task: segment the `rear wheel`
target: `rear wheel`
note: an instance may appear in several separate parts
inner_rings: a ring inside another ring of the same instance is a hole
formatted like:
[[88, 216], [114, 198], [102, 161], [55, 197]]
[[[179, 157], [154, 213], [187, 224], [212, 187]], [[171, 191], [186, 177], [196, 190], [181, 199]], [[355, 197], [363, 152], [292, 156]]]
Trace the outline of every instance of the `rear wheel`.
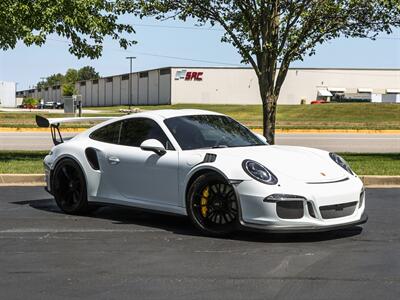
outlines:
[[200, 176], [194, 181], [189, 190], [187, 200], [187, 208], [188, 214], [194, 225], [204, 233], [209, 235], [220, 236], [226, 235], [236, 230], [239, 218], [237, 198], [233, 187], [221, 176], [215, 173], [207, 173]]
[[66, 213], [71, 214], [81, 214], [87, 212], [88, 208], [86, 185], [86, 181], [83, 173], [79, 165], [73, 159], [65, 158], [56, 167], [54, 171], [53, 182], [53, 193], [57, 204], [60, 209]]

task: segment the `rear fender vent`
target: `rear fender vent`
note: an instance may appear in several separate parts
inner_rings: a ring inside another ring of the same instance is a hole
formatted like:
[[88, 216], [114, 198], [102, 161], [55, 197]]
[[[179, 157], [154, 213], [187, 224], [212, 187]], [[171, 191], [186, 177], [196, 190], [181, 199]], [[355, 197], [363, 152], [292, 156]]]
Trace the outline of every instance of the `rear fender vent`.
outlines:
[[85, 154], [88, 161], [90, 165], [94, 170], [98, 170], [100, 169], [99, 164], [97, 153], [96, 149], [92, 148], [88, 148], [85, 150]]
[[203, 163], [208, 163], [215, 162], [217, 155], [215, 154], [207, 153], [204, 158]]

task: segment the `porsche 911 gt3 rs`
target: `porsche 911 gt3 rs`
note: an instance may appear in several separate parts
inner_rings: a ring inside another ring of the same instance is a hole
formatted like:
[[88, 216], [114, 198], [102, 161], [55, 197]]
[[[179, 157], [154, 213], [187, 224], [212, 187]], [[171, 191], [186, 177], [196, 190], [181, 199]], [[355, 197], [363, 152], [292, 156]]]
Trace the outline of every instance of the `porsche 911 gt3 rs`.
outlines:
[[[37, 115], [37, 124], [42, 127], [50, 127], [55, 145], [44, 160], [47, 189], [54, 197], [59, 208], [66, 213], [77, 214], [86, 212], [91, 204], [116, 204], [188, 216], [196, 227], [206, 234], [225, 235], [241, 227], [287, 232], [324, 231], [353, 226], [366, 222], [365, 207], [365, 192], [362, 182], [343, 159], [334, 153], [303, 147], [268, 145], [264, 137], [255, 133], [226, 115], [202, 110], [156, 110], [119, 117], [45, 119]], [[59, 129], [59, 124], [79, 121], [104, 121], [67, 141], [63, 141]]]

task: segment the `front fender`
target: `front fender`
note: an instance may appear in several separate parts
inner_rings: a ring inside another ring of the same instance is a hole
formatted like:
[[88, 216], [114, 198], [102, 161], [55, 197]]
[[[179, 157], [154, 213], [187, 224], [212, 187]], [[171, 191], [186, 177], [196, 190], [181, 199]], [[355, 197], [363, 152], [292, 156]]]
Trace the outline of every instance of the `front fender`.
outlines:
[[215, 172], [219, 174], [229, 182], [234, 182], [252, 180], [244, 171], [241, 166], [241, 162], [228, 162], [221, 157], [218, 161], [218, 157], [215, 162], [201, 162], [191, 168], [182, 179], [183, 184], [181, 185], [182, 205], [184, 207], [186, 207], [186, 198], [187, 192], [191, 184], [196, 177], [200, 175], [206, 171], [211, 171]]

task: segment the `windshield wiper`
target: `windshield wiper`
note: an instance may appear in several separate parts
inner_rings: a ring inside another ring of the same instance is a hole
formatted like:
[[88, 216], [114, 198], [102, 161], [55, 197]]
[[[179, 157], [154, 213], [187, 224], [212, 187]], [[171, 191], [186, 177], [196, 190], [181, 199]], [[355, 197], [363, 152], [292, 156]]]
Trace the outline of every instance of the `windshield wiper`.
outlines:
[[228, 146], [226, 145], [216, 145], [218, 146], [214, 146], [210, 147], [213, 149], [218, 148], [228, 148]]

